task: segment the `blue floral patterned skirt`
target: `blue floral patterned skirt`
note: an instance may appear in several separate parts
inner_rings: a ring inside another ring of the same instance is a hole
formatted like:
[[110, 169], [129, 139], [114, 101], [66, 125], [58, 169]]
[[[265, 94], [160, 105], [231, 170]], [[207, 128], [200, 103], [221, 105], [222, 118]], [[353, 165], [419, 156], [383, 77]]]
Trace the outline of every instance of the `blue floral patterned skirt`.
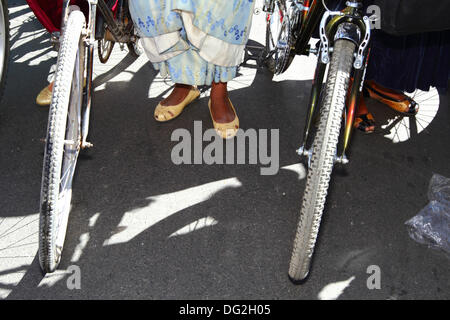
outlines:
[[155, 68], [160, 71], [162, 76], [170, 76], [173, 82], [194, 85], [209, 85], [213, 82], [228, 82], [236, 76], [237, 67], [242, 61], [245, 45], [248, 40], [254, 5], [254, 0], [134, 0], [130, 2], [130, 11], [134, 22], [141, 37], [142, 44], [149, 59]]

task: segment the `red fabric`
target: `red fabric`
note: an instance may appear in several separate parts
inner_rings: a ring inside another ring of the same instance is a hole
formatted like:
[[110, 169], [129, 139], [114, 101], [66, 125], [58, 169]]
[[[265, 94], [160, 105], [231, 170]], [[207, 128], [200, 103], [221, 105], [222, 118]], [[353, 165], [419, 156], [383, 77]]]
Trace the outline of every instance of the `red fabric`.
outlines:
[[[26, 0], [30, 8], [34, 13], [43, 26], [50, 32], [59, 31], [60, 29], [62, 9], [63, 0]], [[69, 3], [78, 5], [87, 17], [88, 13], [88, 4], [86, 0], [71, 0]]]

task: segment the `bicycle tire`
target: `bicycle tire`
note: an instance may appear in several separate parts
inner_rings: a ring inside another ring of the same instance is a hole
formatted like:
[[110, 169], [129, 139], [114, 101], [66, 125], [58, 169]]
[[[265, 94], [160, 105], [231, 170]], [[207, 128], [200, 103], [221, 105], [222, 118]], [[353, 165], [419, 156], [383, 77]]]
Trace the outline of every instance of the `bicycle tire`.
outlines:
[[[82, 36], [82, 30], [85, 23], [85, 17], [81, 11], [72, 11], [69, 17], [64, 31], [58, 56], [54, 88], [50, 107], [44, 155], [41, 191], [39, 237], [39, 261], [42, 269], [45, 273], [54, 271], [60, 262], [65, 235], [67, 227], [72, 191], [72, 182], [80, 146], [80, 112], [82, 100], [84, 65], [84, 46]], [[60, 187], [65, 187], [64, 181], [68, 183], [67, 189]], [[72, 166], [66, 169], [67, 164]]]
[[9, 31], [9, 17], [8, 8], [6, 0], [1, 0], [0, 5], [0, 102], [3, 96], [6, 84], [8, 71], [9, 59], [10, 48], [9, 41], [10, 36]]
[[308, 275], [327, 195], [336, 153], [342, 119], [353, 60], [353, 54], [355, 50], [355, 44], [347, 40], [336, 40], [334, 47], [328, 77], [325, 88], [323, 104], [321, 110], [319, 125], [314, 139], [311, 166], [308, 172], [300, 216], [295, 237], [289, 269], [289, 277], [295, 281], [303, 281]]

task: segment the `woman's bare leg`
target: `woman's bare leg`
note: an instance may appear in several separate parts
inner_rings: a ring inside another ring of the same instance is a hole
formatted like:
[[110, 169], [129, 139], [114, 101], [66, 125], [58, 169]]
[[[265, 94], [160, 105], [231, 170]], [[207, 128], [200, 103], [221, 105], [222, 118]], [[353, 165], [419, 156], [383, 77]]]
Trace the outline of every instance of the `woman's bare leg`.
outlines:
[[192, 87], [191, 85], [179, 84], [175, 84], [175, 87], [169, 96], [163, 100], [159, 103], [163, 106], [173, 106], [179, 104], [185, 99]]
[[221, 82], [217, 83], [213, 82], [212, 85], [210, 97], [211, 99], [211, 112], [214, 120], [218, 123], [229, 123], [235, 119], [235, 114], [231, 106], [228, 98], [227, 83]]

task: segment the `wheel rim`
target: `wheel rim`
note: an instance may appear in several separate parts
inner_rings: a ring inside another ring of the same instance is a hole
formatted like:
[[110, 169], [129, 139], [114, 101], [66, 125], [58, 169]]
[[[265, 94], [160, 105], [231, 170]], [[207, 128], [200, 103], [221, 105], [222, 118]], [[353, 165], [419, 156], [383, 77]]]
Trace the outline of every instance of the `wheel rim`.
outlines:
[[388, 119], [386, 124], [381, 125], [384, 137], [390, 140], [394, 143], [399, 143], [407, 141], [413, 136], [422, 132], [429, 126], [436, 116], [440, 106], [440, 99], [438, 90], [434, 87], [430, 87], [429, 91], [423, 91], [418, 89], [411, 93], [405, 92], [405, 94], [415, 101], [419, 107], [418, 113], [413, 117], [408, 117], [401, 115], [396, 115], [395, 117]]
[[270, 33], [269, 50], [271, 51], [276, 49], [279, 38], [281, 33], [282, 23], [284, 17], [282, 17], [282, 11], [280, 7], [279, 8], [278, 3], [277, 1], [275, 5], [274, 12], [268, 17], [268, 21], [270, 28]]
[[286, 9], [279, 6], [279, 2], [276, 1], [274, 12], [269, 16], [267, 22], [269, 26], [269, 39], [268, 48], [269, 52], [273, 52], [277, 74], [283, 72], [289, 57], [290, 53], [290, 21], [289, 16]]
[[115, 42], [106, 40], [104, 39], [102, 39], [98, 41], [99, 57], [99, 58], [102, 63], [106, 63], [108, 60], [112, 52]]
[[59, 193], [57, 209], [57, 232], [55, 241], [56, 251], [56, 262], [58, 263], [60, 258], [64, 242], [67, 226], [69, 214], [71, 208], [72, 190], [72, 183], [78, 156], [79, 155], [81, 140], [81, 131], [80, 127], [81, 117], [82, 91], [83, 84], [82, 82], [83, 76], [80, 72], [81, 68], [81, 64], [79, 52], [77, 56], [71, 91], [71, 97], [68, 110], [64, 149], [63, 154]]

